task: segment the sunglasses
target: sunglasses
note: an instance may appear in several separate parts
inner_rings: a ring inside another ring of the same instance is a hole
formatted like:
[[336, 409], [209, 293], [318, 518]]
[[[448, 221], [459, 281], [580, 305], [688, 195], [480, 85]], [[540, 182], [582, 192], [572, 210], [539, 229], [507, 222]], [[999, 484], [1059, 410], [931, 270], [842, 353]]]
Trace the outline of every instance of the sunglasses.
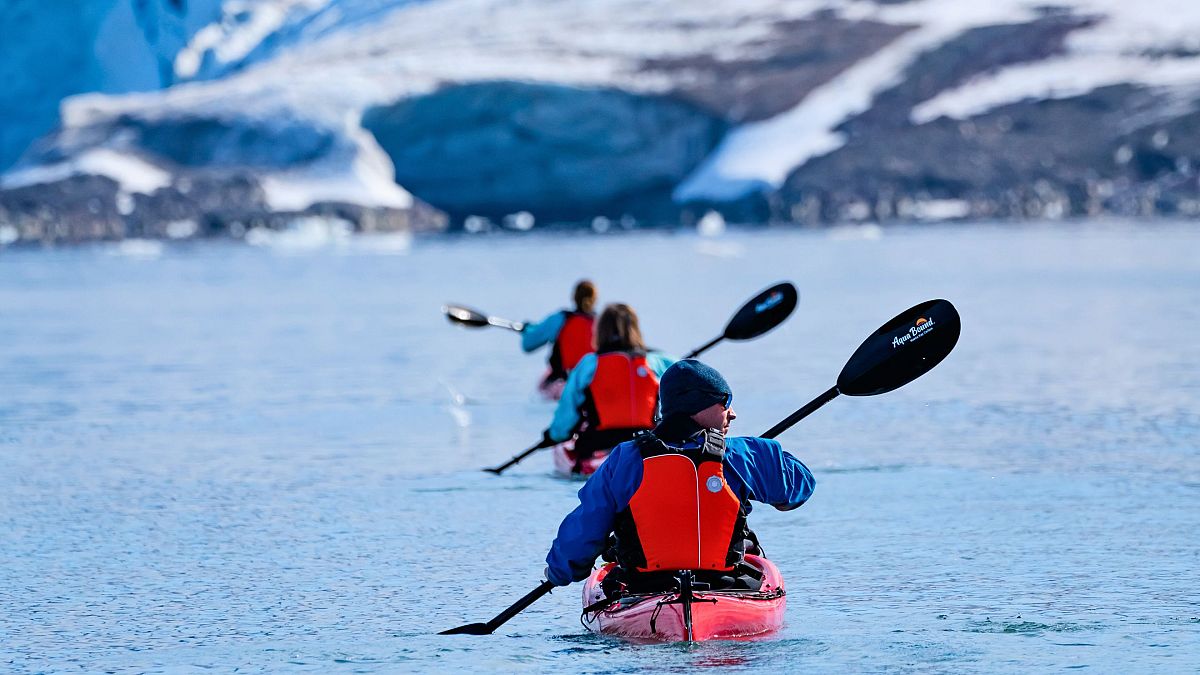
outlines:
[[731, 408], [732, 404], [733, 396], [732, 392], [724, 392], [713, 390], [699, 390], [703, 393], [711, 395], [715, 397], [719, 397], [723, 398], [723, 407], [727, 410]]

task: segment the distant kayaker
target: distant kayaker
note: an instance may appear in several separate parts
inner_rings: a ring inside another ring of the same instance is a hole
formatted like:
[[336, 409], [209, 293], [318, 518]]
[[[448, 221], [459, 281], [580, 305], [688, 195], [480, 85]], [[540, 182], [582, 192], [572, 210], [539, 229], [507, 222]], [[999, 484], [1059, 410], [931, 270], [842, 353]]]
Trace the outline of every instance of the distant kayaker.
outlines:
[[658, 404], [659, 379], [674, 360], [645, 347], [636, 313], [627, 304], [607, 305], [597, 321], [595, 329], [596, 352], [582, 357], [568, 377], [551, 424], [546, 433], [546, 439], [558, 443], [576, 436], [573, 453], [577, 463], [600, 450], [605, 451], [631, 438], [638, 432], [652, 428]]
[[616, 591], [670, 586], [679, 570], [694, 570], [697, 580], [718, 587], [752, 587], [762, 575], [743, 561], [747, 549], [759, 554], [757, 540], [745, 523], [753, 500], [787, 511], [806, 503], [816, 483], [809, 469], [772, 439], [724, 436], [735, 417], [730, 386], [716, 370], [694, 359], [674, 363], [660, 378], [661, 420], [653, 430], [617, 446], [578, 493], [580, 505], [564, 519], [547, 557], [546, 579], [559, 586], [587, 578], [598, 555], [617, 561], [617, 573], [605, 581]]
[[547, 344], [552, 344], [548, 371], [539, 387], [544, 396], [552, 400], [558, 399], [563, 385], [570, 372], [584, 356], [594, 351], [593, 337], [595, 316], [594, 309], [597, 297], [596, 287], [592, 281], [584, 279], [578, 282], [573, 291], [574, 310], [560, 310], [549, 315], [539, 322], [525, 324], [521, 332], [521, 347], [524, 352], [530, 353]]

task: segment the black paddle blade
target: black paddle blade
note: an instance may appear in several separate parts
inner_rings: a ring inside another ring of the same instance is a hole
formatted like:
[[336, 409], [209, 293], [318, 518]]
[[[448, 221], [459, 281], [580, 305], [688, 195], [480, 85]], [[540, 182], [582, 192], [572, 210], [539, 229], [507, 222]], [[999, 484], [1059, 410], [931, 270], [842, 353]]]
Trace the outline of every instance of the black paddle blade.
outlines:
[[929, 371], [944, 359], [957, 343], [961, 327], [959, 314], [951, 303], [938, 298], [919, 304], [898, 315], [866, 339], [852, 355], [840, 374], [837, 383], [837, 390], [843, 394], [853, 396], [867, 396], [885, 393], [901, 387]]
[[441, 308], [450, 322], [472, 327], [483, 327], [489, 325], [488, 317], [479, 312], [466, 307], [454, 305], [447, 305]]
[[458, 634], [479, 635], [485, 635], [490, 634], [494, 631], [485, 623], [472, 623], [437, 633], [440, 635], [454, 635]]
[[552, 590], [554, 586], [550, 581], [546, 580], [487, 623], [473, 623], [438, 633], [442, 635], [458, 634], [485, 635], [493, 633], [497, 628], [522, 611], [538, 599]]
[[788, 282], [782, 282], [763, 291], [738, 310], [725, 329], [724, 338], [737, 341], [747, 340], [760, 336], [782, 323], [794, 310], [798, 302], [798, 292], [794, 285]]

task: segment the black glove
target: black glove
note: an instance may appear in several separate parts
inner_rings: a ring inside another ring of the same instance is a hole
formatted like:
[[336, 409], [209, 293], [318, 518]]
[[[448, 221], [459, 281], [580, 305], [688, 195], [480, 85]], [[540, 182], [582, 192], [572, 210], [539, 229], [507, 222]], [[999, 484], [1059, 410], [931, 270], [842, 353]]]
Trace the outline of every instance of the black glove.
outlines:
[[549, 428], [543, 432], [541, 444], [545, 447], [555, 445], [560, 442], [551, 437]]

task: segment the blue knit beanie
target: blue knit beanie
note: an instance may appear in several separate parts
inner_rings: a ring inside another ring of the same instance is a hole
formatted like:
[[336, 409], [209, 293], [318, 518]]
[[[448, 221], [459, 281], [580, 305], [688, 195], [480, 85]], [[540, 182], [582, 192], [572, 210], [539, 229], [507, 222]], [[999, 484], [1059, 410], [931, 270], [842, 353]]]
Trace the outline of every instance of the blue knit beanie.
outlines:
[[659, 393], [661, 413], [664, 420], [674, 415], [693, 415], [717, 403], [728, 405], [732, 402], [732, 392], [727, 382], [717, 370], [695, 359], [686, 359], [673, 364], [663, 374], [660, 379]]

